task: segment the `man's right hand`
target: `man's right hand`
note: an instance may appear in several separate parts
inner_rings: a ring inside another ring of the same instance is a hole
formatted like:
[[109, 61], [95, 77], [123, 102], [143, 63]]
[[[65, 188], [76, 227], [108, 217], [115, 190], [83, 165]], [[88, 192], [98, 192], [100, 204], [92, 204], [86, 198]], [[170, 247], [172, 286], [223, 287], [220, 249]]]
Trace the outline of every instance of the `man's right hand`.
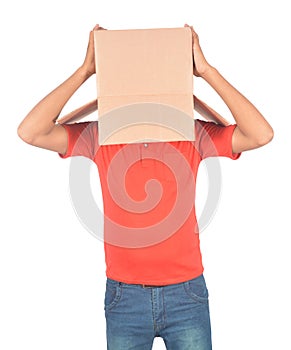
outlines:
[[95, 63], [95, 59], [94, 40], [94, 31], [99, 30], [107, 30], [97, 24], [90, 33], [89, 38], [89, 42], [88, 44], [86, 56], [81, 68], [84, 70], [86, 76], [89, 77], [92, 75], [96, 73]]

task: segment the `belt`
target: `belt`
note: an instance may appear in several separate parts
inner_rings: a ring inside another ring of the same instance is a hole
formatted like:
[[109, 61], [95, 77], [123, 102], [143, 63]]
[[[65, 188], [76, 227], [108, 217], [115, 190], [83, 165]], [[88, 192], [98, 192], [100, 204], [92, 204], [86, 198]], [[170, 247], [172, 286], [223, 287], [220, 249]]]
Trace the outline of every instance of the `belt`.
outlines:
[[165, 287], [165, 285], [149, 285], [141, 284], [139, 285], [143, 288], [158, 288]]

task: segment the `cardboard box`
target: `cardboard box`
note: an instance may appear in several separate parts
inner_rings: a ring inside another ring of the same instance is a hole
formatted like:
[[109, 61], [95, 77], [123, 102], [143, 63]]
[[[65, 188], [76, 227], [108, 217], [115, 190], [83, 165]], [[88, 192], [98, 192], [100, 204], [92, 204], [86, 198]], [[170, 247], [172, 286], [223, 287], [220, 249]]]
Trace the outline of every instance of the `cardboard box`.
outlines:
[[[193, 109], [206, 119], [224, 125], [229, 125], [230, 123], [204, 102], [193, 95], [193, 73], [192, 40], [190, 28], [181, 28], [148, 29], [128, 30], [101, 30], [95, 31], [95, 47], [97, 90], [98, 99], [88, 103], [57, 120], [58, 124], [73, 123], [98, 110], [99, 128], [99, 144], [139, 142], [150, 138], [164, 141], [187, 140], [194, 140], [194, 126]], [[147, 123], [139, 124], [147, 118]]]
[[139, 29], [129, 30], [98, 30], [94, 32], [94, 37], [96, 68], [99, 130], [99, 141], [100, 145], [122, 143], [188, 140], [194, 141], [193, 67], [192, 44], [192, 37], [190, 28], [176, 28]]

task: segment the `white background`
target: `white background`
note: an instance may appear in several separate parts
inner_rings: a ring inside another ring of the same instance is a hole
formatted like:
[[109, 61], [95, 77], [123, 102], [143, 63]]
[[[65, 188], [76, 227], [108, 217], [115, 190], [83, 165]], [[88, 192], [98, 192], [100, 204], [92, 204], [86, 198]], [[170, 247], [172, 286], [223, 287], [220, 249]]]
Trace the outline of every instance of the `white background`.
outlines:
[[[55, 153], [29, 146], [19, 139], [16, 132], [18, 124], [38, 101], [70, 75], [83, 61], [90, 29], [97, 23], [108, 29], [179, 27], [187, 23], [193, 25], [200, 37], [201, 45], [208, 60], [237, 88], [257, 106], [274, 128], [276, 138], [265, 147], [245, 153], [239, 160], [221, 159], [223, 182], [222, 196], [215, 217], [201, 235], [201, 241], [206, 280], [209, 288], [214, 350], [291, 349], [290, 332], [290, 215], [290, 171], [288, 167], [290, 144], [290, 21], [287, 1], [226, 0], [216, 1], [90, 1], [21, 1], [1, 2], [0, 16], [1, 34], [1, 170], [0, 303], [0, 348], [7, 350], [27, 348], [32, 349], [106, 349], [103, 307], [105, 272], [103, 245], [85, 230], [75, 214], [71, 205], [68, 185], [70, 160], [61, 160]], [[230, 120], [230, 114], [220, 100], [203, 81], [196, 79], [195, 93]], [[82, 87], [65, 108], [64, 112], [92, 100], [96, 94], [94, 77]], [[202, 166], [198, 179], [198, 186], [205, 187], [204, 171]], [[166, 349], [161, 339], [156, 339], [154, 349]], [[197, 204], [202, 203], [203, 188]]]

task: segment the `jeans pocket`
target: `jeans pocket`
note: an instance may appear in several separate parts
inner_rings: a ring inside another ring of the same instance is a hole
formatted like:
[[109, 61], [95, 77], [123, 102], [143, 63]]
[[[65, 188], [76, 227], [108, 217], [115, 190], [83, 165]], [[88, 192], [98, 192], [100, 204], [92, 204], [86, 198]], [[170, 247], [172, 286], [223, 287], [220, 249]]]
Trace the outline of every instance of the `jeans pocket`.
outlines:
[[205, 280], [203, 275], [188, 281], [184, 282], [184, 288], [187, 295], [193, 300], [197, 302], [204, 303], [208, 303], [209, 296], [208, 291]]
[[107, 311], [111, 310], [114, 306], [116, 306], [119, 301], [121, 297], [121, 285], [119, 282], [111, 280], [107, 280], [106, 285], [105, 295], [104, 302], [104, 310]]

